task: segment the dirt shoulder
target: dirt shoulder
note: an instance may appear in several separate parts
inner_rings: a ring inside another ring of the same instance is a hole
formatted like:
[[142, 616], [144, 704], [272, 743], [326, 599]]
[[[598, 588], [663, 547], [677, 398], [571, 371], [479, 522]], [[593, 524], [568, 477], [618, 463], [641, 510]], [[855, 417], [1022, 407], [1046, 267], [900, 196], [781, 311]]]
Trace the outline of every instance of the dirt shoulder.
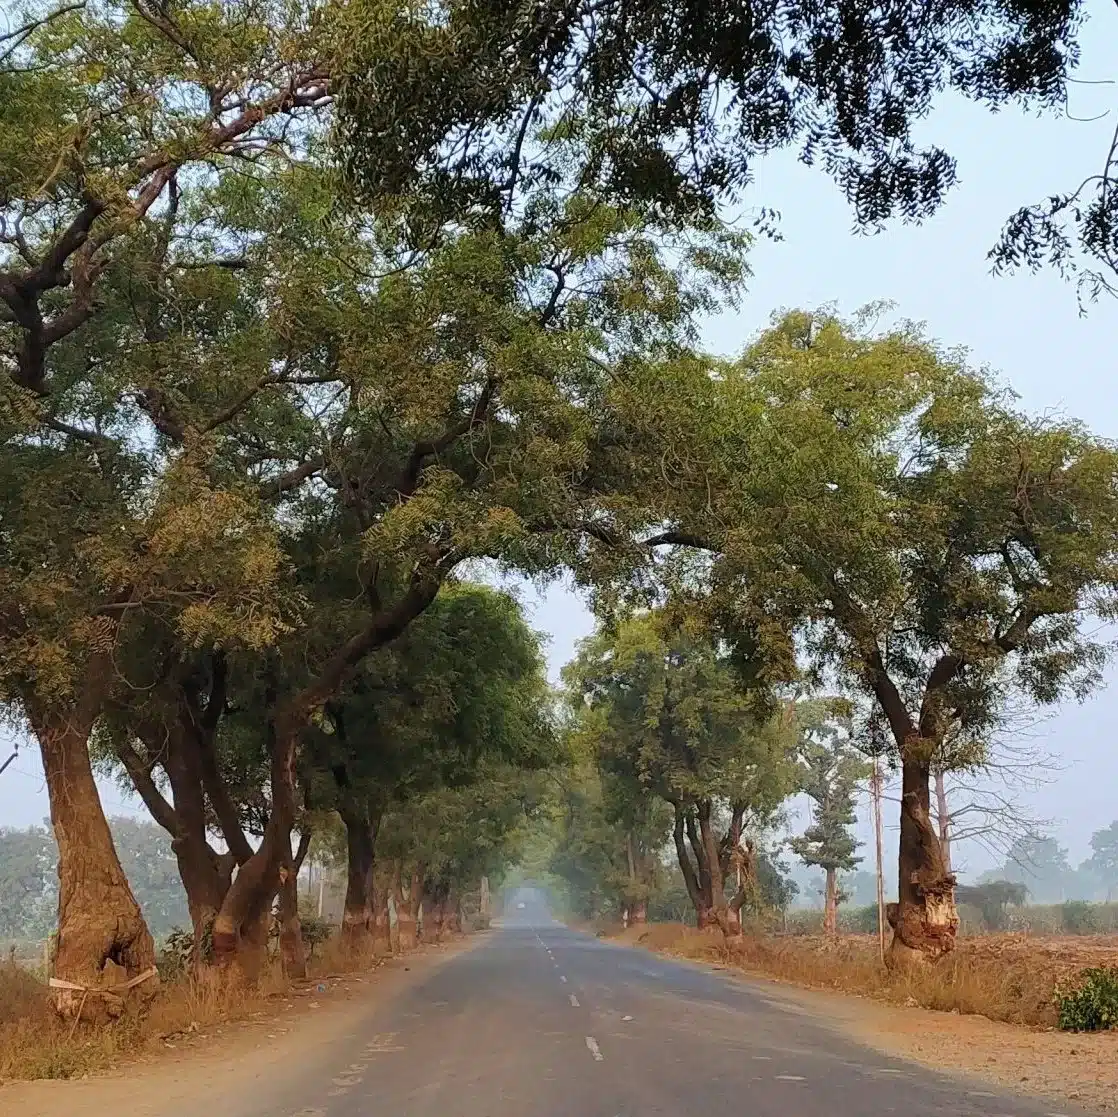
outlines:
[[[768, 987], [772, 995], [803, 1008], [822, 1023], [883, 1052], [911, 1059], [937, 1071], [970, 1076], [1059, 1103], [1070, 1102], [1084, 1110], [1106, 1113], [1118, 1110], [1118, 1032], [1079, 1034], [994, 1021], [983, 1016], [896, 1005], [852, 993], [808, 988], [754, 970], [691, 957], [687, 960]], [[661, 954], [684, 956], [664, 944], [665, 934], [629, 933], [615, 938]]]
[[933, 1011], [917, 1007], [898, 1007], [851, 994], [798, 988], [788, 983], [749, 975], [748, 980], [770, 986], [775, 996], [809, 1011], [814, 1017], [880, 1051], [910, 1059], [937, 1071], [976, 1077], [1024, 1093], [1102, 1113], [1118, 1111], [1118, 1032], [1080, 1034], [1034, 1029], [989, 1020], [985, 1017]]
[[348, 974], [325, 978], [271, 1004], [268, 1008], [237, 1024], [215, 1027], [168, 1040], [161, 1052], [133, 1059], [108, 1074], [68, 1081], [46, 1080], [0, 1085], [0, 1112], [17, 1113], [22, 1117], [106, 1117], [124, 1112], [131, 1117], [161, 1117], [173, 1113], [202, 1113], [220, 1097], [222, 1111], [238, 1111], [238, 1099], [246, 1099], [293, 1064], [306, 1065], [326, 1059], [335, 1043], [358, 1028], [371, 1009], [397, 996], [448, 959], [483, 944], [488, 935], [479, 933], [444, 944], [428, 946], [388, 961], [369, 974]]

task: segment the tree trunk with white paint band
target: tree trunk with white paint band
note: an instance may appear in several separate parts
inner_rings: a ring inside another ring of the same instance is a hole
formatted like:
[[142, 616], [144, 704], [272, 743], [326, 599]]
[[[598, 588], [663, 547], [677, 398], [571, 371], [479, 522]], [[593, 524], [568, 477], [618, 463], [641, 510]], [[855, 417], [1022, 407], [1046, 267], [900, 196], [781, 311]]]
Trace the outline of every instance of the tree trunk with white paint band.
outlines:
[[40, 746], [49, 794], [52, 826], [59, 850], [59, 917], [53, 976], [60, 982], [53, 989], [53, 1002], [63, 1017], [73, 1017], [81, 1007], [83, 1020], [96, 1023], [121, 1015], [127, 999], [148, 999], [159, 985], [157, 976], [132, 983], [140, 975], [149, 973], [155, 964], [154, 942], [121, 867], [93, 777], [87, 742], [94, 717], [82, 717], [79, 709], [46, 712], [32, 711], [32, 724]]

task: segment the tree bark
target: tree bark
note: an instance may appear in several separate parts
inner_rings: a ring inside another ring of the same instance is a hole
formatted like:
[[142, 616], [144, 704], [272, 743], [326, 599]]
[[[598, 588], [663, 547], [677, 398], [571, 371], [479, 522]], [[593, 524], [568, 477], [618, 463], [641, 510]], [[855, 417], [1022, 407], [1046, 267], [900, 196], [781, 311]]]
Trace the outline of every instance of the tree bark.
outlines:
[[[58, 931], [52, 978], [82, 987], [54, 989], [54, 1003], [64, 1017], [80, 1013], [84, 1021], [97, 1022], [121, 1015], [126, 999], [149, 999], [158, 984], [157, 976], [149, 973], [155, 965], [154, 942], [122, 870], [93, 777], [87, 742], [97, 711], [72, 710], [30, 713], [40, 746], [49, 795], [52, 826], [58, 847], [59, 897]], [[120, 987], [134, 980], [138, 983], [127, 990]]]
[[832, 866], [825, 869], [826, 877], [824, 916], [823, 927], [825, 935], [834, 937], [837, 933], [837, 870]]
[[479, 901], [479, 921], [482, 929], [487, 929], [491, 922], [491, 898], [489, 876], [483, 875], [480, 880]]
[[271, 760], [270, 782], [272, 793], [271, 809], [260, 846], [241, 866], [237, 876], [225, 896], [213, 926], [213, 950], [218, 961], [226, 965], [235, 963], [247, 927], [253, 927], [270, 912], [273, 900], [281, 888], [281, 872], [291, 857], [291, 835], [294, 823], [296, 778], [295, 763], [299, 724], [286, 718], [272, 727], [270, 744]]
[[400, 949], [407, 949], [415, 946], [417, 939], [417, 913], [419, 898], [414, 881], [410, 893], [404, 891], [401, 868], [398, 863], [394, 867], [392, 886], [393, 900], [396, 912], [397, 936]]
[[701, 800], [697, 811], [700, 837], [710, 876], [709, 893], [711, 905], [711, 917], [727, 941], [741, 940], [741, 924], [736, 912], [732, 913], [726, 899], [722, 880], [721, 853], [719, 842], [713, 826], [713, 805], [710, 800]]
[[130, 744], [121, 745], [119, 755], [134, 785], [155, 821], [169, 833], [191, 918], [194, 948], [193, 961], [196, 966], [211, 961], [210, 938], [212, 926], [232, 879], [236, 859], [232, 853], [219, 854], [210, 846], [207, 834], [207, 820], [199, 754], [187, 725], [183, 723], [165, 727], [150, 724], [141, 726], [139, 732], [149, 758], [158, 756], [170, 784], [172, 802], [167, 802], [151, 775], [155, 764], [144, 760]]
[[894, 935], [887, 960], [894, 965], [933, 961], [953, 950], [959, 921], [954, 899], [955, 879], [944, 859], [942, 847], [930, 818], [930, 763], [913, 754], [914, 748], [903, 758], [899, 858], [899, 902], [888, 905], [887, 916]]
[[374, 900], [375, 834], [366, 811], [359, 810], [354, 804], [343, 802], [339, 811], [346, 827], [347, 841], [347, 883], [344, 904], [342, 929], [344, 938], [356, 945], [372, 933], [375, 919]]
[[702, 915], [704, 908], [704, 900], [700, 883], [686, 846], [684, 808], [676, 803], [673, 830], [673, 839], [677, 855], [677, 859], [692, 906], [696, 914], [697, 926], [703, 928]]
[[278, 910], [280, 951], [286, 977], [298, 980], [305, 979], [307, 972], [306, 952], [301, 932], [301, 923], [298, 907], [298, 875], [302, 860], [309, 845], [309, 832], [301, 835], [299, 851], [293, 859], [289, 854], [281, 869]]

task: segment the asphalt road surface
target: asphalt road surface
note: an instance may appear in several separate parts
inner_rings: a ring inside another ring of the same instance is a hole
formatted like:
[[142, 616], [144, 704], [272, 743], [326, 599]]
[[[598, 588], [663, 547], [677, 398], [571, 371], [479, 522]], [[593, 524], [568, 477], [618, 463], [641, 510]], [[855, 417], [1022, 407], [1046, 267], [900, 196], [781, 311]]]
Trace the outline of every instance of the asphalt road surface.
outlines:
[[545, 918], [533, 921], [518, 914], [476, 948], [451, 958], [398, 997], [373, 1009], [367, 1029], [332, 1048], [329, 1065], [260, 1091], [258, 1117], [639, 1117], [711, 1114], [757, 1117], [871, 1117], [895, 1113], [910, 1117], [1047, 1117], [1078, 1112], [1068, 1107], [1012, 1095], [928, 1071], [861, 1046], [793, 1004], [776, 999], [766, 988], [576, 933]]

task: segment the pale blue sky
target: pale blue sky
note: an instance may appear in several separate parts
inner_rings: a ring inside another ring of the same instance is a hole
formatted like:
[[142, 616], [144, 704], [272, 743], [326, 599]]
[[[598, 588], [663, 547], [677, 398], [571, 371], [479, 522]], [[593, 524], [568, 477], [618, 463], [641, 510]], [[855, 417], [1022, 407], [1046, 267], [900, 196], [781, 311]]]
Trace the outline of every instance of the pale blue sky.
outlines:
[[[840, 193], [820, 174], [783, 155], [762, 165], [748, 202], [781, 211], [783, 241], [759, 243], [752, 255], [754, 277], [740, 311], [706, 323], [705, 344], [714, 351], [734, 354], [778, 309], [836, 303], [846, 312], [883, 297], [896, 302], [898, 315], [926, 322], [929, 333], [946, 343], [968, 346], [975, 362], [996, 368], [1031, 410], [1055, 410], [1084, 419], [1100, 434], [1118, 439], [1118, 396], [1113, 356], [1118, 338], [1118, 305], [1104, 301], [1080, 318], [1074, 290], [1052, 273], [993, 278], [985, 257], [1005, 217], [1017, 207], [1071, 187], [1100, 166], [1118, 109], [1117, 88], [1081, 86], [1076, 88], [1073, 113], [1084, 118], [1109, 110], [1110, 115], [1091, 124], [1005, 112], [994, 118], [976, 107], [952, 101], [944, 105], [923, 128], [925, 138], [942, 144], [958, 157], [961, 182], [940, 214], [920, 228], [895, 227], [875, 237], [852, 235], [850, 214]], [[1118, 719], [1118, 698], [1110, 687], [1080, 706], [1062, 707], [1043, 728], [1044, 745], [1068, 765], [1055, 782], [1024, 798], [1037, 816], [1056, 819], [1056, 833], [1076, 862], [1087, 854], [1089, 834], [1118, 816], [1113, 794], [1118, 782], [1118, 757], [1111, 728]], [[570, 655], [574, 642], [589, 631], [591, 619], [580, 601], [560, 586], [539, 597], [529, 592], [534, 625], [550, 634], [549, 659], [553, 674]], [[0, 779], [0, 825], [25, 825], [45, 817], [48, 807], [37, 756], [29, 747]], [[1109, 46], [1118, 39], [1118, 8], [1104, 0], [1095, 0], [1080, 75], [1092, 79], [1111, 78]], [[129, 808], [116, 786], [103, 789], [107, 811], [115, 814]], [[964, 866], [977, 871], [989, 863], [979, 850], [960, 850]], [[7, 754], [6, 738], [0, 742], [0, 763]]]

